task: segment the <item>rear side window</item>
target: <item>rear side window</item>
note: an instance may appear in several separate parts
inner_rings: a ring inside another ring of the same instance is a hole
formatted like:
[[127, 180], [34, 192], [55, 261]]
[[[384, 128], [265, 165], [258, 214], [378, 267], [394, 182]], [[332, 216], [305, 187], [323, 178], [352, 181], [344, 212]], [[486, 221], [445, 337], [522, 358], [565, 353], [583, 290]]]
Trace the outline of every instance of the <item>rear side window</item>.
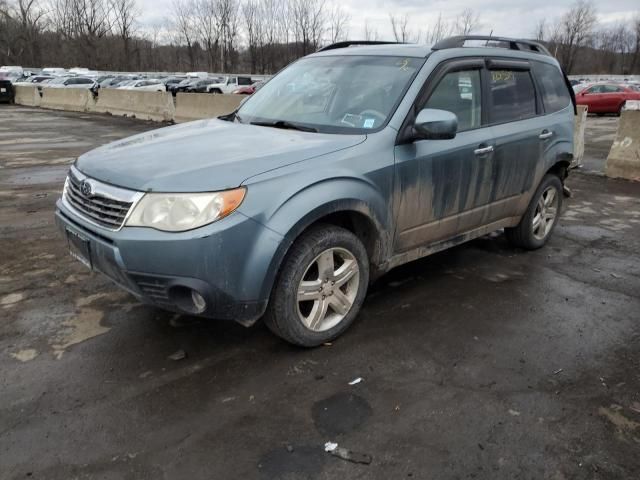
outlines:
[[615, 93], [622, 92], [623, 90], [621, 87], [613, 85], [605, 85], [604, 88], [604, 93]]
[[568, 107], [571, 102], [571, 97], [564, 81], [563, 75], [559, 68], [550, 64], [539, 62], [533, 62], [534, 72], [540, 88], [544, 107], [546, 113], [552, 113]]
[[491, 102], [490, 117], [490, 123], [501, 123], [520, 120], [532, 117], [536, 115], [536, 94], [531, 76], [529, 71], [513, 70], [493, 70], [489, 71], [489, 86]]

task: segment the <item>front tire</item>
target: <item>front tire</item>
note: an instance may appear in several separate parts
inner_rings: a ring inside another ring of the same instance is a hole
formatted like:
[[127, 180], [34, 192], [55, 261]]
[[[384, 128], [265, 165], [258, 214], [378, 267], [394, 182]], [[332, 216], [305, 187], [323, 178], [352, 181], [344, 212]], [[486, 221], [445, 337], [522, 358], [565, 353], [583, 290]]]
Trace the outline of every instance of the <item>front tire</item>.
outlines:
[[365, 298], [369, 280], [369, 263], [367, 253], [361, 241], [351, 231], [332, 225], [319, 225], [304, 233], [292, 246], [285, 259], [273, 290], [265, 318], [265, 323], [272, 332], [292, 344], [305, 347], [314, 347], [338, 337], [354, 322]]
[[543, 178], [518, 226], [511, 228], [504, 228], [507, 239], [515, 246], [531, 250], [540, 248], [546, 244], [558, 220], [562, 206], [563, 187], [559, 177], [553, 174], [547, 174]]

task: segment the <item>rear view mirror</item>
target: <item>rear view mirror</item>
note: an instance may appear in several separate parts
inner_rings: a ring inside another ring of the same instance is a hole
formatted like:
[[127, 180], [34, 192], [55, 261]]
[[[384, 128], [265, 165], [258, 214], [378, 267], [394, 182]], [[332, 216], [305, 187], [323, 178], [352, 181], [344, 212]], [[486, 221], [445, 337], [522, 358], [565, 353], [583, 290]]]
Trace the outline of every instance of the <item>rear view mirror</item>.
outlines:
[[455, 138], [457, 132], [458, 122], [457, 116], [453, 113], [445, 110], [433, 109], [422, 109], [417, 116], [414, 125], [414, 134], [417, 139], [451, 139]]

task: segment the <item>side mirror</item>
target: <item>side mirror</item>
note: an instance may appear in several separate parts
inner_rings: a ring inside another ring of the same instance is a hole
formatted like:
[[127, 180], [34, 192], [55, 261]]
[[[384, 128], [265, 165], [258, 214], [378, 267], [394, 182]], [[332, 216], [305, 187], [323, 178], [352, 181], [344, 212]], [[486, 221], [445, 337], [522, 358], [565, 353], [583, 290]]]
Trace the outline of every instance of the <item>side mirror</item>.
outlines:
[[457, 116], [453, 113], [445, 110], [433, 109], [422, 109], [417, 116], [414, 125], [414, 133], [416, 139], [451, 139], [455, 138], [457, 132], [458, 122]]

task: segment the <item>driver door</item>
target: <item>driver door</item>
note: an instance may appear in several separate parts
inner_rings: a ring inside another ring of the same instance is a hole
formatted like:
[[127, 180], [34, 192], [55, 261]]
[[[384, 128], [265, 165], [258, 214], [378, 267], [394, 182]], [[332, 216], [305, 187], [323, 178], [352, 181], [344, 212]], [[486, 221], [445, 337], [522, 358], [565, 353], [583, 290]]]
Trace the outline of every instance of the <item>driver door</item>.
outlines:
[[401, 252], [423, 245], [445, 240], [481, 225], [489, 199], [492, 171], [492, 166], [495, 144], [491, 129], [485, 122], [485, 102], [482, 97], [483, 63], [476, 60], [456, 60], [429, 78], [422, 95], [427, 99], [418, 98], [414, 110], [416, 114], [425, 107], [450, 111], [458, 116], [458, 132], [455, 138], [444, 140], [416, 140], [395, 146], [395, 161], [400, 200], [396, 219], [395, 252]]

